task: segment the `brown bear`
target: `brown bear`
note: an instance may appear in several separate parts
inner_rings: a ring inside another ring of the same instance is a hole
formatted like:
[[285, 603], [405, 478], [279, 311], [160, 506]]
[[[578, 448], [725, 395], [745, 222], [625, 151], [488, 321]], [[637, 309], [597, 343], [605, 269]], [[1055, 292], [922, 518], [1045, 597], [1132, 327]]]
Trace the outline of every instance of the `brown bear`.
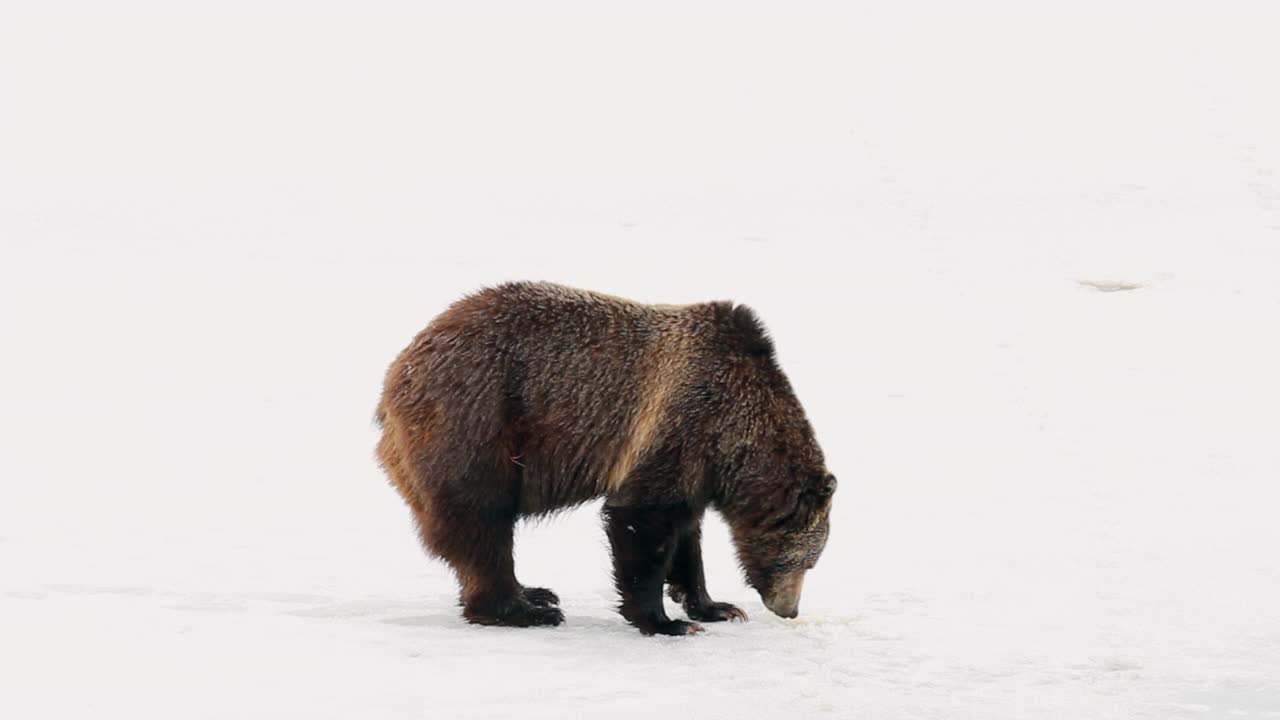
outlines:
[[513, 525], [520, 518], [547, 514], [601, 497], [622, 615], [645, 634], [681, 635], [703, 630], [699, 623], [668, 619], [662, 600], [664, 583], [692, 621], [746, 620], [741, 608], [711, 600], [705, 586], [700, 544], [701, 519], [706, 508], [718, 510], [728, 523], [745, 577], [774, 614], [796, 617], [803, 578], [825, 547], [832, 494], [837, 486], [761, 322], [749, 308], [724, 301], [689, 305], [651, 305], [549, 283], [519, 282], [486, 289], [457, 301], [424, 329], [390, 366], [376, 417], [383, 432], [376, 451], [382, 466], [411, 509], [426, 549], [452, 566], [460, 583], [464, 618], [473, 623], [521, 626], [561, 624], [563, 616], [553, 591], [520, 585], [512, 568]]

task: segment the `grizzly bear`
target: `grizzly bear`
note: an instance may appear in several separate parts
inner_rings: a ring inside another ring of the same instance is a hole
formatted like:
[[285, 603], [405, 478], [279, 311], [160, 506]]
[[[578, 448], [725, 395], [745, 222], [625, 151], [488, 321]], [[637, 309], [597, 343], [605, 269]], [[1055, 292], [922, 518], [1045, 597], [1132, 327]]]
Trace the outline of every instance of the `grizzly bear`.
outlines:
[[555, 592], [519, 583], [513, 569], [513, 527], [517, 519], [544, 515], [601, 497], [622, 616], [645, 634], [683, 635], [702, 631], [701, 624], [668, 618], [662, 599], [664, 585], [693, 621], [746, 620], [744, 610], [710, 599], [705, 584], [700, 545], [702, 513], [710, 506], [726, 519], [745, 578], [774, 614], [796, 617], [803, 578], [825, 548], [835, 477], [828, 471], [808, 420], [777, 360], [772, 342], [752, 309], [724, 301], [687, 305], [651, 305], [549, 283], [506, 283], [462, 298], [433, 320], [390, 365], [376, 418], [383, 431], [376, 453], [390, 480], [409, 505], [426, 551], [450, 564], [459, 582], [464, 618], [473, 623], [516, 626], [557, 625], [564, 621]]

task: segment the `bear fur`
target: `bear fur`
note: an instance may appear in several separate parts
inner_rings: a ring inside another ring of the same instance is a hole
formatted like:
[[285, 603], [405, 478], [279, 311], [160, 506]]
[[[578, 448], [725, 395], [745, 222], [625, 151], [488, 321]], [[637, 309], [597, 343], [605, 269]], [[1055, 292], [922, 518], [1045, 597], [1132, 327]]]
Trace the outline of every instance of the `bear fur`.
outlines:
[[513, 527], [519, 518], [544, 515], [602, 497], [622, 615], [645, 634], [686, 634], [703, 629], [697, 623], [668, 619], [661, 600], [664, 586], [695, 622], [747, 618], [741, 608], [712, 601], [706, 590], [700, 548], [701, 519], [708, 506], [722, 514], [730, 528], [745, 578], [775, 614], [795, 617], [804, 573], [813, 566], [826, 543], [831, 499], [836, 484], [761, 322], [749, 308], [724, 301], [680, 306], [644, 304], [551, 283], [506, 283], [462, 298], [433, 320], [390, 365], [376, 417], [383, 431], [376, 456], [412, 511], [424, 547], [452, 567], [459, 582], [464, 618], [473, 623], [524, 626], [558, 624], [564, 620], [554, 592], [518, 583], [512, 561]]

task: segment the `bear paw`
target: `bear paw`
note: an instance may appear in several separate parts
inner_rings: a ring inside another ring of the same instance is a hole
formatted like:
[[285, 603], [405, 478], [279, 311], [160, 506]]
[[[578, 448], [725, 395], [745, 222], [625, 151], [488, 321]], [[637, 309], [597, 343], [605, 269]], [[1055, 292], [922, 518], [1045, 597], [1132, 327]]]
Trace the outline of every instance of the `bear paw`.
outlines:
[[475, 624], [520, 627], [545, 626], [558, 626], [564, 622], [563, 612], [558, 608], [534, 604], [520, 596], [512, 602], [495, 610], [486, 610], [469, 607], [464, 608], [463, 615], [468, 622]]
[[731, 621], [747, 621], [748, 617], [745, 611], [729, 603], [709, 601], [700, 605], [685, 604], [686, 613], [691, 619], [706, 622]]
[[560, 601], [558, 595], [549, 589], [538, 587], [522, 587], [521, 594], [524, 600], [534, 605], [546, 607], [546, 606], [559, 605]]

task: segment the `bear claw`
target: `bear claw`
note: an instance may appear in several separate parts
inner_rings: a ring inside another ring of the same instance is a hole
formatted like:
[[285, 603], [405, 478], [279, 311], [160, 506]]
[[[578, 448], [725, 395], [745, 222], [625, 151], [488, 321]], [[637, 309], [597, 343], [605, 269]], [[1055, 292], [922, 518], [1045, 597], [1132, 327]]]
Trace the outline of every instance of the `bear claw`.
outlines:
[[715, 602], [710, 602], [704, 605], [686, 607], [686, 613], [693, 619], [707, 622], [730, 621], [739, 621], [746, 622], [749, 618], [745, 611], [729, 603]]
[[535, 608], [529, 615], [530, 625], [541, 626], [558, 626], [564, 622], [564, 614], [560, 609], [552, 607], [543, 607], [535, 606]]

